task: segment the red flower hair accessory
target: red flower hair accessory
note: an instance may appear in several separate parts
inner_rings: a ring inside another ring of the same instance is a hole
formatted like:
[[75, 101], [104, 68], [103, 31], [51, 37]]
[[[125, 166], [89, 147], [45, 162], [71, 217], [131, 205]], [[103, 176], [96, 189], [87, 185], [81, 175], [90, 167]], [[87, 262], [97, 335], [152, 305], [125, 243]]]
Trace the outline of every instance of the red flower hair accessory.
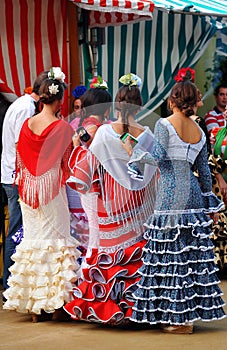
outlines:
[[105, 90], [109, 88], [108, 87], [107, 82], [100, 76], [96, 76], [98, 77], [93, 77], [93, 78], [90, 82], [90, 88], [100, 88]]
[[29, 86], [24, 89], [24, 93], [29, 94], [31, 94], [33, 90], [33, 87], [31, 86]]
[[191, 67], [186, 67], [188, 68], [182, 68], [179, 70], [177, 74], [174, 78], [175, 81], [178, 82], [182, 82], [188, 80], [192, 82], [194, 82], [195, 74], [195, 70], [190, 68]]

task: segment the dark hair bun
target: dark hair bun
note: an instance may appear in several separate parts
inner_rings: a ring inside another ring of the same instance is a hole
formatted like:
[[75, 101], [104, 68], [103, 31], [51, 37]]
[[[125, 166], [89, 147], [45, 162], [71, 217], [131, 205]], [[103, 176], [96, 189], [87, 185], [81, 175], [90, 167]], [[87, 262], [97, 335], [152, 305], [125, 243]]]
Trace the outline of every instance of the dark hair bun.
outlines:
[[171, 102], [173, 102], [176, 107], [188, 117], [195, 114], [194, 109], [196, 107], [198, 100], [198, 90], [194, 83], [191, 82], [187, 80], [185, 81], [176, 83], [173, 87], [169, 98]]
[[63, 98], [64, 92], [66, 85], [58, 80], [54, 79], [49, 79], [44, 80], [40, 87], [39, 91], [40, 101], [41, 102], [44, 104], [51, 104], [56, 100], [60, 100]]

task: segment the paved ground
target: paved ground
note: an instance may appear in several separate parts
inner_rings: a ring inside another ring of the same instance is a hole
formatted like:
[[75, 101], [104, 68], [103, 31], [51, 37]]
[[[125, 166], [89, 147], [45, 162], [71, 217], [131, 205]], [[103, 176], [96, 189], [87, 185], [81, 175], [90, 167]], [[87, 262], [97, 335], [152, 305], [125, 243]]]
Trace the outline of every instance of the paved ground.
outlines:
[[[142, 329], [114, 329], [87, 323], [79, 322], [58, 323], [52, 321], [32, 324], [29, 316], [11, 312], [4, 311], [0, 305], [0, 349], [9, 350], [109, 350], [226, 350], [227, 346], [227, 318], [221, 321], [213, 322], [196, 322], [195, 327], [195, 332], [191, 335], [177, 335], [163, 334], [159, 329], [149, 329], [145, 327]], [[224, 298], [227, 304], [227, 280], [221, 282], [221, 287], [224, 293]], [[225, 309], [227, 313], [227, 305]]]

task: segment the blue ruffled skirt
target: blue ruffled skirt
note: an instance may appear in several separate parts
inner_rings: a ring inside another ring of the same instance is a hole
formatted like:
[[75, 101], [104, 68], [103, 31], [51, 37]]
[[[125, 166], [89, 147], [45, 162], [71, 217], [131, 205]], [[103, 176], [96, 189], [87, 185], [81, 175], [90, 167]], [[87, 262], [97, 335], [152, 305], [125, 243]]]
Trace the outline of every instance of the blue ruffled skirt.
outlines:
[[[135, 302], [132, 315], [131, 320], [137, 322], [155, 324], [159, 323], [180, 325], [198, 320], [209, 321], [221, 319], [225, 317], [225, 313], [223, 309], [224, 303], [221, 297], [223, 294], [218, 285], [219, 281], [216, 275], [217, 268], [214, 263], [213, 245], [210, 239], [211, 231], [210, 227], [211, 219], [204, 213], [205, 209], [202, 211], [189, 211], [159, 212], [157, 210], [146, 224], [147, 228], [145, 235], [147, 242], [144, 249], [143, 265], [139, 271], [141, 277], [137, 285], [138, 289], [134, 293]], [[215, 202], [212, 207], [215, 212]]]

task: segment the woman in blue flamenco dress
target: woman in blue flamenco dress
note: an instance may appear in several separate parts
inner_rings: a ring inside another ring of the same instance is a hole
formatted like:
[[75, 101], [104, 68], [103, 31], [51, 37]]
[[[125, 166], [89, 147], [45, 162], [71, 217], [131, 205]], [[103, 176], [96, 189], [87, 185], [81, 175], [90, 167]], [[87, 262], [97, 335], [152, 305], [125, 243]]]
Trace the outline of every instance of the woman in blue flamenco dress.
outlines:
[[[191, 81], [182, 81], [175, 84], [171, 92], [169, 102], [172, 115], [165, 119], [161, 118], [155, 125], [155, 136], [156, 142], [152, 154], [139, 149], [133, 150], [128, 138], [124, 146], [131, 158], [128, 164], [128, 170], [132, 177], [141, 179], [143, 175], [143, 168], [145, 164], [158, 164], [160, 171], [159, 187], [154, 212], [145, 224], [146, 228], [145, 237], [147, 242], [144, 248], [143, 264], [139, 271], [140, 277], [136, 290], [133, 295], [135, 299], [131, 320], [138, 323], [158, 324], [165, 333], [184, 333], [188, 334], [193, 332], [193, 322], [197, 320], [210, 321], [221, 319], [226, 316], [223, 309], [224, 303], [221, 297], [222, 293], [218, 285], [219, 281], [216, 275], [217, 268], [214, 263], [213, 245], [210, 239], [212, 218], [206, 214], [215, 213], [223, 207], [223, 203], [212, 193], [212, 186], [210, 173], [207, 161], [206, 138], [203, 132], [190, 117], [194, 112], [197, 101], [197, 94], [196, 87]], [[192, 165], [196, 166], [199, 172], [199, 179], [195, 177], [192, 170]]]

